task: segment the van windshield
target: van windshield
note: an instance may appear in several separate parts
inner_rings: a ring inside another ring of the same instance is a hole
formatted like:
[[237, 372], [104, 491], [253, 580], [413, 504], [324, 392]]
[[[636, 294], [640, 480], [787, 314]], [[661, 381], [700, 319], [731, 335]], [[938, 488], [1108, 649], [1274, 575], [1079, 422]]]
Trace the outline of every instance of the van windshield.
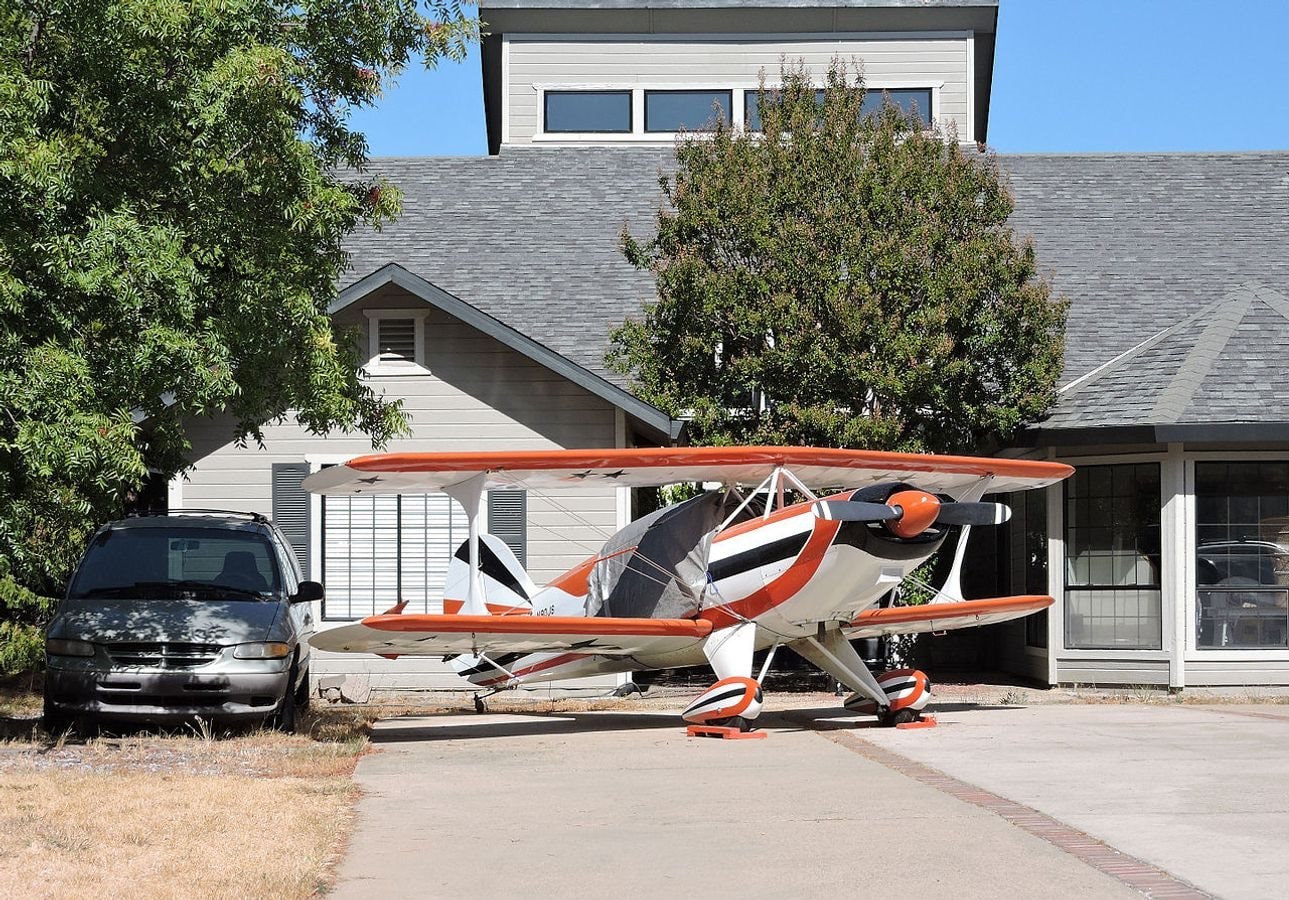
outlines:
[[183, 597], [256, 599], [280, 591], [280, 580], [271, 544], [259, 534], [222, 529], [184, 528], [180, 530], [157, 528], [111, 529], [97, 536], [86, 554], [69, 588], [69, 597], [127, 596], [142, 599]]

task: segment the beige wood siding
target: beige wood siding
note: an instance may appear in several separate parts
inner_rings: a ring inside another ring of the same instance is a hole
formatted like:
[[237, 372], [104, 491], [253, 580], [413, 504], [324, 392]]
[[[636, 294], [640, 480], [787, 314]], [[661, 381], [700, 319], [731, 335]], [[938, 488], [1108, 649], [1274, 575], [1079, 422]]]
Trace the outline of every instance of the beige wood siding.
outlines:
[[[413, 435], [391, 442], [390, 451], [456, 451], [616, 446], [615, 406], [437, 309], [431, 309], [425, 323], [425, 372], [371, 378], [372, 385], [389, 396], [403, 399]], [[276, 462], [335, 461], [373, 451], [364, 435], [313, 436], [293, 420], [264, 427], [264, 447], [235, 445], [232, 420], [225, 417], [192, 421], [189, 428], [194, 464], [178, 489], [181, 507], [234, 509], [272, 514], [271, 465]], [[528, 570], [537, 584], [545, 583], [592, 554], [617, 529], [617, 494], [612, 486], [528, 494]], [[424, 302], [391, 285], [336, 317], [359, 331], [365, 348], [369, 323], [364, 309], [426, 309]], [[443, 671], [442, 664], [401, 660], [390, 666], [366, 660], [328, 665], [332, 671], [403, 671], [410, 677], [422, 670]], [[319, 541], [315, 518], [310, 540], [317, 560]]]
[[962, 141], [972, 139], [968, 115], [968, 41], [967, 37], [866, 39], [655, 39], [608, 37], [589, 39], [509, 39], [508, 44], [508, 131], [503, 143], [528, 144], [541, 130], [541, 91], [546, 88], [667, 88], [700, 87], [756, 89], [760, 72], [764, 69], [769, 84], [778, 80], [781, 59], [802, 60], [821, 81], [833, 57], [862, 61], [870, 87], [936, 87], [933, 115], [942, 125], [954, 124]]
[[1189, 657], [1185, 664], [1186, 686], [1289, 685], [1289, 660], [1248, 659], [1244, 660], [1198, 660]]
[[1072, 685], [1090, 685], [1131, 686], [1135, 685], [1164, 686], [1169, 685], [1169, 663], [1167, 659], [1147, 659], [1133, 660], [1084, 658], [1076, 659], [1065, 658], [1057, 660], [1057, 683]]

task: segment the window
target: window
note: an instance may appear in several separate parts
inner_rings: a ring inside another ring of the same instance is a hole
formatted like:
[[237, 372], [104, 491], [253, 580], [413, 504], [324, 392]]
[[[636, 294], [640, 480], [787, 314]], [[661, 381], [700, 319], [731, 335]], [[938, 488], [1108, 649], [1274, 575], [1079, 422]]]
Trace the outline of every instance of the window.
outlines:
[[468, 535], [468, 523], [462, 507], [444, 494], [355, 497], [322, 496], [322, 572], [327, 591], [324, 606], [324, 619], [353, 619], [381, 613], [401, 600], [409, 601], [407, 612], [442, 613], [442, 595], [451, 556]]
[[630, 91], [544, 91], [544, 131], [550, 133], [629, 133], [632, 129], [632, 107]]
[[645, 132], [665, 132], [711, 130], [718, 117], [727, 123], [731, 120], [732, 92], [728, 90], [651, 90], [645, 92]]
[[915, 113], [922, 122], [925, 127], [929, 127], [932, 116], [932, 90], [928, 88], [895, 88], [879, 89], [875, 88], [866, 92], [862, 107], [862, 113], [866, 115], [879, 112], [887, 98], [896, 106], [906, 114]]
[[1072, 649], [1159, 649], [1162, 645], [1160, 571], [1160, 477], [1157, 463], [1081, 467], [1065, 482], [1066, 646]]
[[424, 325], [426, 312], [422, 310], [366, 310], [369, 321], [370, 354], [367, 369], [370, 374], [406, 373], [424, 366]]
[[[928, 88], [890, 88], [867, 90], [861, 109], [863, 115], [869, 115], [879, 111], [887, 97], [898, 107], [906, 113], [916, 112], [924, 126], [929, 127], [931, 119], [931, 104], [932, 90]], [[758, 94], [756, 90], [749, 90], [744, 93], [745, 107], [745, 126], [748, 131], [760, 131], [762, 127], [757, 100]], [[766, 100], [773, 103], [778, 98], [778, 90], [766, 90]], [[822, 105], [824, 100], [824, 90], [815, 90], [816, 103]]]
[[1208, 463], [1200, 462], [1195, 466], [1196, 522], [1196, 646], [1202, 649], [1227, 648], [1289, 648], [1289, 462]]

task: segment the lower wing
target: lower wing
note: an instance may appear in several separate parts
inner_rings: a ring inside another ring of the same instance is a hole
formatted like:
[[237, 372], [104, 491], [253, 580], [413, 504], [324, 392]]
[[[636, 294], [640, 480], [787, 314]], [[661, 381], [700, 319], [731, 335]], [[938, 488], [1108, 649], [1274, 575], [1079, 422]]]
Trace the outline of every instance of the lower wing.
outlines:
[[950, 630], [1004, 622], [1047, 608], [1053, 604], [1053, 597], [1038, 595], [1018, 596], [873, 609], [861, 613], [845, 630], [846, 636], [851, 639], [887, 635]]
[[309, 640], [312, 647], [326, 651], [418, 656], [496, 653], [526, 653], [560, 651], [619, 656], [641, 653], [663, 653], [684, 649], [704, 639], [712, 631], [711, 623], [703, 620], [512, 615], [505, 616], [397, 614], [367, 617], [359, 622], [319, 632]]

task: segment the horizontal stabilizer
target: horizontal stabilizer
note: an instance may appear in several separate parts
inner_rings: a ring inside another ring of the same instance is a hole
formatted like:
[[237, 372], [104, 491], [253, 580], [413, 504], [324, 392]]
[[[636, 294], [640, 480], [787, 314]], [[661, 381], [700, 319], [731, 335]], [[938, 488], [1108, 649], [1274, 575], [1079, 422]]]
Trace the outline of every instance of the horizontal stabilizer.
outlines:
[[665, 653], [695, 645], [711, 633], [711, 623], [704, 620], [522, 615], [497, 616], [404, 614], [391, 616], [373, 616], [356, 623], [318, 632], [310, 641], [313, 647], [327, 651], [423, 656], [560, 651], [621, 656], [643, 653]]
[[1023, 595], [1018, 596], [871, 609], [860, 614], [845, 630], [849, 639], [888, 635], [953, 630], [1008, 621], [1047, 608], [1054, 602], [1051, 597], [1039, 595]]

